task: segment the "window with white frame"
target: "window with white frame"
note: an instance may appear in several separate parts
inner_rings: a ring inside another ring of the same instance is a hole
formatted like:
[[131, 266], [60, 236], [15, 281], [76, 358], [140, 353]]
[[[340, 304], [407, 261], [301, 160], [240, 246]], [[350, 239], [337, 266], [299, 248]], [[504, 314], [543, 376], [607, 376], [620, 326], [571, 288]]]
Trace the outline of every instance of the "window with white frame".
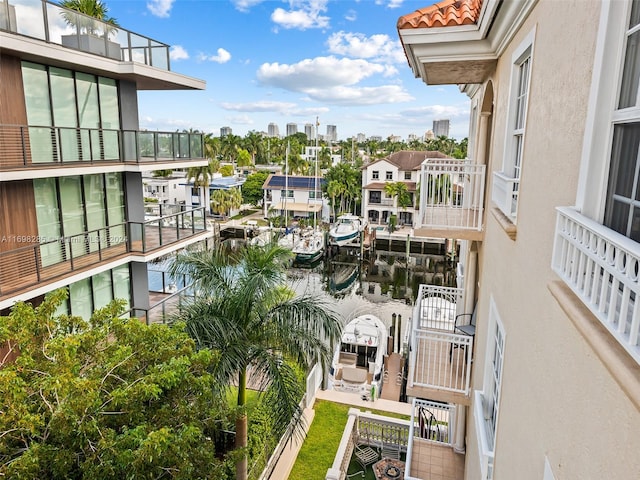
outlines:
[[640, 2], [632, 2], [625, 37], [624, 56], [622, 60], [622, 75], [619, 82], [619, 91], [615, 109], [612, 115], [612, 129], [613, 135], [610, 159], [610, 165], [604, 217], [604, 225], [640, 243], [640, 101], [638, 96], [640, 75]]
[[502, 172], [498, 172], [494, 175], [493, 194], [493, 200], [501, 211], [515, 223], [519, 195], [524, 143], [525, 137], [526, 121], [533, 50], [533, 42], [535, 31], [532, 31], [519, 46], [515, 51], [512, 57], [512, 68], [511, 81], [504, 161]]
[[379, 178], [379, 171], [372, 171], [372, 179], [374, 180], [378, 180]]
[[391, 171], [386, 171], [386, 180], [393, 180], [393, 172]]
[[407, 180], [411, 180], [411, 173], [410, 171], [406, 171], [405, 173], [404, 171], [404, 179]]
[[505, 335], [503, 325], [499, 317], [493, 297], [490, 302], [490, 307], [488, 323], [489, 327], [489, 335], [487, 342], [488, 361], [485, 366], [483, 389], [480, 393], [476, 391], [474, 412], [478, 437], [480, 459], [483, 480], [491, 480], [493, 476], [493, 463], [499, 410], [504, 357]]

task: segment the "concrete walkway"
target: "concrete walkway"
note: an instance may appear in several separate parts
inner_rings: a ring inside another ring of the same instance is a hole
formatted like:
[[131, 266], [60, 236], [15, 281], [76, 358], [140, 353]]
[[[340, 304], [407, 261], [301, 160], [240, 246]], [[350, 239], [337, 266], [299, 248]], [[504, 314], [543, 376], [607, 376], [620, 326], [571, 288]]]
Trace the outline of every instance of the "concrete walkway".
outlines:
[[[407, 415], [411, 416], [411, 404], [382, 399], [378, 399], [374, 401], [364, 401], [356, 394], [341, 392], [330, 390], [318, 390], [316, 393], [316, 400], [321, 400], [350, 405], [365, 411], [368, 410], [377, 410]], [[297, 438], [285, 447], [270, 477], [273, 480], [284, 480], [288, 479], [300, 449], [304, 441]], [[307, 432], [312, 422], [315, 415], [315, 410], [311, 407], [304, 410], [304, 417], [306, 421]]]

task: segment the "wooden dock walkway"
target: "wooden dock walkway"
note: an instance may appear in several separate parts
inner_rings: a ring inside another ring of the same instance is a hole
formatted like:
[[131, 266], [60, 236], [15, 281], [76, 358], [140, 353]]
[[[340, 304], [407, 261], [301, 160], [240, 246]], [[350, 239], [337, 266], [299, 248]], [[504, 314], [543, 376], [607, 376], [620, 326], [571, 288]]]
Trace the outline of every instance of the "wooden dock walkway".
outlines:
[[403, 357], [398, 353], [393, 353], [385, 359], [382, 393], [380, 398], [386, 400], [399, 401], [402, 388], [403, 377], [402, 376], [402, 363]]

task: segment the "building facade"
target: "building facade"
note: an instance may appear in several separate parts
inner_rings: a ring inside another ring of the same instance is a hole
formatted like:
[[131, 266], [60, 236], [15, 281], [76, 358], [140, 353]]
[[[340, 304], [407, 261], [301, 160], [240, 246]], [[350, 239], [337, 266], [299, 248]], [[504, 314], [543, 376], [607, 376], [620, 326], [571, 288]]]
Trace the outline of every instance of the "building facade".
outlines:
[[285, 217], [285, 213], [294, 218], [312, 218], [316, 215], [316, 221], [328, 221], [328, 207], [323, 199], [322, 190], [323, 178], [311, 176], [293, 176], [270, 174], [263, 185], [263, 216], [268, 219], [272, 215]]
[[[205, 165], [202, 134], [140, 131], [136, 98], [139, 90], [203, 90], [205, 82], [170, 71], [169, 46], [119, 28], [107, 28], [103, 23], [62, 8], [52, 3], [35, 1], [14, 4], [0, 2], [0, 226], [0, 310], [5, 314], [20, 299], [37, 305], [46, 293], [61, 287], [69, 288], [69, 298], [59, 311], [87, 317], [113, 299], [123, 299], [130, 314], [151, 321], [155, 306], [150, 299], [147, 263], [209, 237], [202, 209], [190, 209], [180, 205], [163, 205], [150, 214], [143, 201], [143, 172]], [[108, 30], [109, 35], [98, 40], [76, 31], [72, 25], [92, 23], [94, 31]], [[64, 25], [67, 18], [77, 19]]]
[[286, 128], [286, 136], [289, 136], [294, 135], [298, 132], [298, 128], [296, 123], [287, 123]]
[[435, 137], [444, 136], [449, 137], [450, 120], [446, 119], [440, 120], [433, 120], [433, 126], [432, 130]]
[[[408, 394], [416, 398], [440, 399], [456, 406], [453, 446], [464, 458], [464, 479], [500, 480], [631, 479], [639, 477], [640, 426], [640, 311], [637, 293], [637, 273], [640, 262], [640, 228], [636, 213], [640, 114], [637, 39], [640, 20], [640, 3], [627, 1], [561, 2], [551, 1], [447, 0], [399, 18], [397, 28], [411, 70], [429, 85], [455, 84], [470, 98], [469, 168], [487, 168], [482, 202], [465, 198], [477, 189], [465, 186], [457, 217], [479, 212], [479, 230], [450, 229], [449, 234], [462, 239], [455, 313], [467, 315], [449, 331], [414, 325]], [[437, 340], [449, 345], [443, 364], [463, 367], [468, 378], [456, 399], [447, 388], [421, 376], [435, 360], [419, 363]], [[434, 234], [443, 228], [435, 209], [421, 206], [420, 229]], [[420, 453], [414, 454], [404, 478], [430, 478], [420, 469]], [[426, 297], [416, 300], [426, 308], [416, 318], [427, 318]], [[548, 125], [562, 125], [562, 132], [551, 133]], [[423, 180], [436, 172], [424, 167]]]
[[278, 138], [280, 136], [279, 129], [278, 125], [275, 123], [269, 123], [268, 127], [267, 136], [270, 137], [274, 137]]
[[[417, 217], [416, 202], [422, 164], [426, 161], [438, 159], [449, 159], [446, 155], [433, 151], [400, 151], [392, 154], [385, 158], [373, 162], [363, 167], [362, 184], [363, 191], [362, 198], [362, 215], [372, 225], [385, 225], [389, 223], [389, 217], [395, 214], [397, 218], [397, 225], [414, 225], [414, 221]], [[398, 205], [397, 197], [389, 194], [385, 191], [386, 185], [397, 182], [404, 183], [409, 197], [409, 205]]]
[[220, 128], [220, 138], [227, 136], [232, 134], [232, 128], [227, 126]]

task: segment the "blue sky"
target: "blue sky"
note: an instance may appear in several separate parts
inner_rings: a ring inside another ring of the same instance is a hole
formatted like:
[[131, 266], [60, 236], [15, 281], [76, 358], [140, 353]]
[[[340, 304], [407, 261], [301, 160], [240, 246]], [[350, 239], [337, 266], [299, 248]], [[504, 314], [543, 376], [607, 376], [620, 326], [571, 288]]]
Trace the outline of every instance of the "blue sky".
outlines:
[[141, 128], [169, 130], [192, 128], [218, 136], [221, 127], [229, 126], [236, 135], [244, 136], [248, 131], [266, 131], [270, 122], [278, 124], [281, 134], [286, 133], [286, 123], [297, 123], [299, 132], [318, 117], [320, 135], [325, 133], [327, 124], [336, 125], [339, 140], [363, 133], [368, 137], [398, 135], [405, 139], [410, 134], [421, 136], [432, 127], [433, 120], [447, 118], [451, 121], [450, 136], [461, 140], [468, 132], [469, 100], [456, 86], [429, 86], [414, 77], [401, 48], [396, 26], [399, 17], [434, 3], [433, 0], [190, 0], [105, 0], [109, 15], [117, 19], [121, 27], [171, 45], [172, 71], [205, 80], [207, 85], [206, 91], [140, 92], [139, 103]]

